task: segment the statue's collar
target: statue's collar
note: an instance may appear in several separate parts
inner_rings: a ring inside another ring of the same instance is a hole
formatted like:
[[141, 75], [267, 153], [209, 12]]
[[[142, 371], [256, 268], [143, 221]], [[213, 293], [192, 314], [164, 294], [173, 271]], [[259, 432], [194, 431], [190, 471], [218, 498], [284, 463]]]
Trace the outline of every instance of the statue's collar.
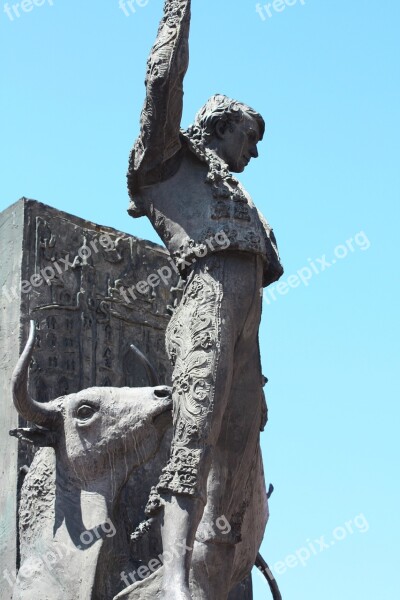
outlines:
[[213, 187], [213, 194], [216, 199], [230, 199], [247, 204], [247, 200], [239, 182], [232, 174], [229, 169], [228, 164], [219, 157], [214, 150], [204, 147], [202, 141], [197, 137], [189, 135], [186, 131], [181, 131], [181, 137], [183, 145], [199, 159], [208, 166], [208, 172], [205, 182]]
[[215, 176], [219, 179], [230, 180], [231, 185], [239, 185], [238, 181], [232, 174], [227, 163], [217, 155], [217, 153], [209, 148], [205, 147], [200, 140], [190, 135], [185, 131], [181, 129], [181, 137], [182, 141], [189, 151], [193, 153], [196, 157], [209, 166], [209, 172], [213, 171]]

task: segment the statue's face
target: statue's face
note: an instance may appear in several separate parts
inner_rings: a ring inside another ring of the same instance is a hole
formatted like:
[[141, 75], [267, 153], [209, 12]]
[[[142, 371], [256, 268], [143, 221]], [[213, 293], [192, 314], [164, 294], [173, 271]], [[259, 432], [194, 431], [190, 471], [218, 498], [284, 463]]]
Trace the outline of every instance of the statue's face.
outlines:
[[258, 122], [248, 114], [244, 114], [243, 120], [238, 123], [232, 123], [227, 126], [220, 124], [217, 125], [216, 136], [213, 146], [218, 156], [226, 162], [232, 172], [241, 173], [249, 163], [252, 158], [258, 158], [258, 152], [257, 145], [261, 137]]

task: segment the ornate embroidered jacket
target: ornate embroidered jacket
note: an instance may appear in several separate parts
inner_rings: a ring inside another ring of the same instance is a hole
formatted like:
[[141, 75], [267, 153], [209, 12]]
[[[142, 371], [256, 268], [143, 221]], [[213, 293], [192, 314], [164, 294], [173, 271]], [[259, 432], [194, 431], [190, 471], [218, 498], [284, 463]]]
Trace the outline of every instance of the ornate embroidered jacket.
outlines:
[[141, 130], [131, 154], [128, 175], [128, 185], [131, 201], [128, 211], [131, 216], [136, 217], [147, 215], [183, 274], [197, 258], [211, 253], [229, 250], [256, 253], [264, 258], [264, 285], [268, 285], [279, 278], [283, 273], [274, 236], [270, 227], [238, 180], [230, 173], [226, 164], [211, 150], [204, 147], [180, 129], [183, 97], [183, 80], [188, 64], [188, 43], [190, 16], [190, 0], [170, 0], [166, 6], [156, 42], [149, 57], [146, 81], [146, 99], [141, 118]]

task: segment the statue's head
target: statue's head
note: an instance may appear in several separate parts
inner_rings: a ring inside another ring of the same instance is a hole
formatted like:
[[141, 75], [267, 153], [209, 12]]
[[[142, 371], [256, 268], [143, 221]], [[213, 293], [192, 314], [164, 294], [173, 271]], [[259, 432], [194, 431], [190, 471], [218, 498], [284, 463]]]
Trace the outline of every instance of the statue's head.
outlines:
[[194, 126], [189, 129], [189, 133], [196, 133], [201, 139], [203, 146], [214, 150], [219, 157], [227, 163], [230, 170], [238, 173], [243, 171], [251, 159], [258, 156], [257, 144], [263, 137], [265, 130], [265, 122], [261, 115], [247, 105], [231, 99], [221, 94], [217, 94], [211, 97], [196, 115]]

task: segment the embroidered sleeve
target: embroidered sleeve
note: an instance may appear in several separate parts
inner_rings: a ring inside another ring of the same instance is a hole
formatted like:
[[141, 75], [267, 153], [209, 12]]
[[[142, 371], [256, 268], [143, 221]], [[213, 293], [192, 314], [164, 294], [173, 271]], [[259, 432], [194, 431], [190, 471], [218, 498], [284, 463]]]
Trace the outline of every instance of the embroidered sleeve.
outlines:
[[153, 180], [155, 171], [162, 168], [181, 148], [180, 131], [183, 103], [183, 80], [188, 67], [189, 57], [188, 40], [189, 36], [191, 0], [165, 0], [164, 14], [160, 24], [156, 41], [149, 56], [145, 83], [146, 89], [146, 96], [141, 115], [140, 132], [130, 156], [128, 175], [128, 189], [132, 200], [149, 175]]

